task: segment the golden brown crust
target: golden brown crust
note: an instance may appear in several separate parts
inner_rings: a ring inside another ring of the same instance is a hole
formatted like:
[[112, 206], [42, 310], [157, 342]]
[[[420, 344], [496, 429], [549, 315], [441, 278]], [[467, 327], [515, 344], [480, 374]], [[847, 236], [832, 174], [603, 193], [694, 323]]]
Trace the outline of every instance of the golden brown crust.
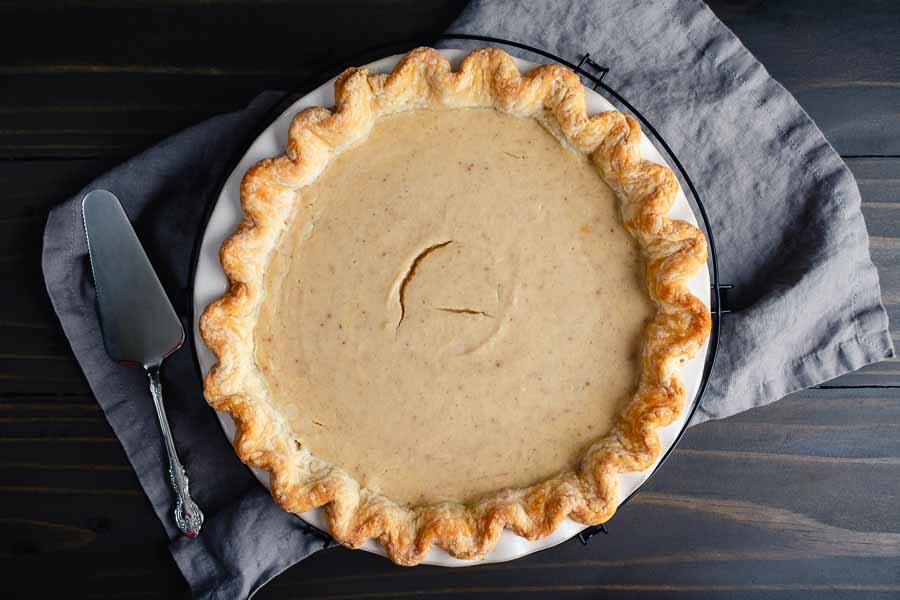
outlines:
[[[683, 409], [685, 392], [675, 367], [695, 354], [710, 333], [709, 309], [686, 288], [686, 282], [706, 261], [706, 239], [695, 226], [667, 218], [679, 187], [671, 170], [640, 158], [640, 129], [634, 118], [615, 111], [588, 116], [581, 82], [574, 73], [560, 66], [543, 65], [522, 76], [511, 57], [498, 49], [478, 49], [467, 56], [456, 73], [441, 53], [426, 47], [409, 52], [390, 74], [370, 74], [364, 69], [348, 69], [335, 82], [336, 109], [310, 108], [296, 115], [290, 128], [290, 140], [284, 156], [262, 161], [249, 170], [240, 185], [244, 220], [222, 246], [221, 261], [231, 284], [227, 294], [207, 307], [199, 322], [202, 337], [219, 361], [205, 379], [205, 396], [212, 407], [229, 412], [237, 424], [236, 450], [243, 462], [270, 472], [272, 496], [288, 511], [299, 513], [324, 505], [331, 533], [343, 544], [356, 548], [371, 537], [378, 540], [397, 564], [416, 565], [434, 543], [458, 558], [480, 558], [494, 548], [504, 527], [530, 540], [547, 536], [567, 517], [588, 525], [608, 521], [617, 507], [618, 473], [643, 470], [653, 463], [661, 450], [656, 428], [672, 423]], [[508, 114], [536, 118], [574, 149], [589, 156], [599, 173], [620, 199], [624, 225], [639, 243], [645, 257], [647, 289], [659, 308], [646, 333], [639, 386], [611, 432], [591, 446], [576, 469], [525, 489], [505, 490], [469, 506], [448, 503], [432, 506], [404, 507], [364, 488], [342, 470], [319, 459], [295, 442], [287, 422], [271, 405], [265, 384], [255, 365], [252, 338], [262, 294], [265, 265], [292, 216], [295, 190], [313, 182], [335, 156], [367, 135], [380, 115], [418, 108], [444, 109], [487, 106]]]

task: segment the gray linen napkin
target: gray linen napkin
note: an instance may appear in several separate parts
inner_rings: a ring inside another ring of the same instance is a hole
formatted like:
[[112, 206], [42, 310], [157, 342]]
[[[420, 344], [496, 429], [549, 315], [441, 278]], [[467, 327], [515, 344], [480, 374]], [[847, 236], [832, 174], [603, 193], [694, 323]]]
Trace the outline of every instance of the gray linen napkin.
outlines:
[[[604, 80], [623, 93], [654, 123], [684, 162], [708, 208], [718, 242], [724, 280], [736, 285], [730, 301], [738, 311], [724, 319], [720, 357], [695, 421], [724, 417], [777, 399], [790, 392], [822, 382], [893, 354], [876, 272], [870, 260], [859, 194], [850, 172], [800, 107], [701, 2], [650, 3], [574, 1], [567, 3], [473, 2], [450, 30], [503, 37], [535, 45], [575, 61], [586, 51], [612, 69]], [[163, 449], [141, 371], [109, 362], [100, 339], [80, 211], [80, 199], [85, 191], [101, 186], [118, 194], [188, 330], [191, 254], [204, 212], [227, 168], [226, 158], [243, 144], [277, 98], [266, 93], [241, 112], [218, 117], [175, 136], [98, 179], [51, 213], [45, 233], [43, 266], [47, 288], [77, 359], [165, 528], [176, 562], [198, 598], [247, 598], [278, 573], [323, 546], [305, 533], [298, 519], [282, 511], [235, 457], [210, 409], [205, 404], [189, 346], [169, 358], [163, 372], [172, 429], [183, 460], [192, 478], [192, 492], [208, 517], [198, 541], [179, 537], [171, 518], [172, 498], [165, 475]]]

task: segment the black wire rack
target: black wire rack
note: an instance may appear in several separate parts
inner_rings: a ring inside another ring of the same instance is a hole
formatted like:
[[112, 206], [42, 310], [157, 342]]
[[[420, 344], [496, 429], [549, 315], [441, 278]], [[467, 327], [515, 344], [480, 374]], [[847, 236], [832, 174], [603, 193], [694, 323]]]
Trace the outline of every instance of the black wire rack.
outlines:
[[[453, 40], [473, 41], [515, 48], [549, 59], [570, 69], [588, 81], [592, 88], [614, 104], [636, 117], [652, 142], [671, 165], [675, 166], [682, 187], [690, 192], [688, 199], [708, 240], [708, 265], [711, 277], [711, 305], [712, 327], [700, 385], [690, 404], [685, 422], [675, 439], [646, 480], [620, 503], [620, 507], [626, 504], [662, 466], [680, 442], [705, 392], [718, 352], [722, 316], [731, 312], [724, 301], [724, 293], [733, 286], [720, 283], [718, 260], [712, 227], [704, 205], [689, 174], [670, 146], [658, 131], [640, 111], [618, 92], [602, 80], [612, 69], [585, 53], [574, 63], [540, 48], [512, 40], [473, 34], [447, 33], [436, 37], [402, 40], [370, 47], [323, 69], [286, 94], [268, 114], [235, 156], [215, 195], [208, 205], [194, 246], [191, 282], [195, 278], [203, 236], [208, 221], [228, 178], [255, 140], [297, 100], [351, 66], [370, 63], [390, 55], [402, 53], [418, 46]], [[330, 534], [297, 517], [305, 533], [321, 540], [325, 549], [337, 544]], [[585, 545], [598, 533], [608, 533], [606, 523], [588, 527], [575, 536]], [[192, 325], [197, 315], [193, 313], [193, 298], [188, 298], [186, 304], [190, 308]], [[198, 373], [202, 374], [199, 362], [195, 360]], [[192, 326], [188, 329], [193, 339], [194, 331]]]

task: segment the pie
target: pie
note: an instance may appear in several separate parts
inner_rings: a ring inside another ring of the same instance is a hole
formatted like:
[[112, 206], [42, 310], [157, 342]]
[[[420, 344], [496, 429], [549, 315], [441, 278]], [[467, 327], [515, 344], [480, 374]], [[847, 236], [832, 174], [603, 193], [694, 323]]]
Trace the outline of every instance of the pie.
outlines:
[[201, 320], [202, 337], [219, 360], [205, 380], [205, 396], [212, 407], [229, 412], [237, 423], [236, 450], [242, 461], [271, 473], [271, 494], [284, 509], [298, 514], [323, 505], [332, 535], [352, 548], [374, 537], [397, 564], [416, 565], [434, 544], [458, 558], [481, 558], [494, 547], [504, 527], [531, 540], [548, 535], [567, 517], [584, 524], [604, 523], [616, 510], [618, 474], [650, 467], [661, 452], [656, 429], [676, 420], [687, 396], [676, 369], [702, 346], [711, 328], [708, 308], [686, 288], [688, 279], [706, 263], [706, 240], [697, 227], [667, 217], [679, 187], [671, 170], [640, 158], [640, 129], [633, 117], [614, 111], [588, 116], [580, 78], [565, 68], [546, 64], [522, 76], [511, 57], [496, 48], [472, 51], [455, 71], [438, 51], [421, 47], [408, 53], [389, 75], [349, 68], [335, 81], [335, 109], [310, 108], [294, 116], [285, 155], [261, 161], [247, 172], [240, 187], [244, 219], [223, 245], [220, 259], [231, 284], [226, 294], [206, 308]]

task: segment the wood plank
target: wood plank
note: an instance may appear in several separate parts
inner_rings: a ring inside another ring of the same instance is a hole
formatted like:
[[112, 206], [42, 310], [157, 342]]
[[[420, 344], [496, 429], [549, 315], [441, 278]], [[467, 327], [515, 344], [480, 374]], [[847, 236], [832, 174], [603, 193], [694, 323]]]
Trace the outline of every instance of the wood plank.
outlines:
[[91, 395], [69, 394], [23, 394], [17, 395], [5, 394], [0, 405], [0, 416], [16, 413], [28, 416], [37, 416], [50, 413], [57, 414], [61, 416], [74, 416], [88, 412], [99, 412], [99, 407]]
[[[9, 292], [5, 298], [3, 315], [0, 322], [0, 394], [19, 392], [27, 393], [37, 391], [54, 392], [89, 393], [87, 383], [64, 337], [40, 275], [40, 235], [33, 244], [22, 250], [20, 254], [7, 260], [0, 260], [0, 282]], [[23, 273], [34, 273], [32, 277], [23, 277]]]
[[[372, 45], [404, 39], [428, 37], [444, 30], [465, 4], [464, 0], [444, 0], [430, 3], [364, 2], [354, 0], [331, 3], [266, 3], [265, 8], [249, 3], [123, 6], [103, 3], [84, 5], [70, 11], [71, 19], [59, 19], [59, 7], [33, 4], [0, 8], [0, 75], [10, 80], [0, 104], [0, 157], [128, 156], [193, 123], [225, 111], [239, 109], [264, 89], [290, 89], [344, 57], [352, 57]], [[336, 24], [334, 14], [354, 14]]]
[[116, 164], [114, 160], [33, 160], [29, 161], [0, 161], [0, 184], [3, 188], [5, 202], [0, 203], [0, 220], [31, 218], [45, 219], [49, 209], [76, 193], [86, 184]]
[[791, 91], [839, 152], [845, 155], [900, 155], [900, 121], [896, 109], [900, 104], [900, 57], [894, 49], [900, 36], [900, 4], [892, 0], [879, 0], [866, 3], [865, 11], [846, 5], [810, 0], [782, 2], [716, 0], [708, 3], [713, 10], [778, 81]]
[[21, 260], [34, 255], [34, 248], [41, 246], [41, 243], [46, 217], [39, 217], [35, 218], [17, 218], [0, 220], [0, 260]]
[[860, 189], [865, 203], [882, 204], [900, 203], [900, 163], [900, 159], [895, 158], [846, 158], [845, 160], [852, 172]]
[[219, 114], [242, 108], [260, 92], [267, 89], [288, 89], [309, 75], [310, 69], [298, 69], [299, 72], [282, 75], [215, 77], [199, 75], [98, 72], [21, 75], [14, 77], [16, 83], [0, 102], [0, 158], [93, 157], [111, 157], [122, 160], [189, 126]]
[[[354, 56], [359, 50], [377, 43], [441, 32], [465, 3], [460, 0], [444, 0], [426, 5], [346, 1], [339, 6], [316, 3], [267, 3], [264, 11], [252, 3], [232, 2], [202, 6], [146, 5], [126, 8], [101, 3], [78, 7], [64, 26], [59, 24], [58, 7], [39, 5], [0, 9], [0, 70], [10, 81], [0, 102], [0, 157], [127, 156], [184, 127], [219, 112], [240, 108], [262, 89], [289, 88], [338, 58]], [[869, 3], [866, 11], [844, 11], [840, 20], [822, 17], [817, 2], [768, 3], [729, 3], [721, 0], [710, 5], [810, 113], [840, 152], [853, 155], [900, 154], [900, 121], [892, 108], [900, 103], [900, 60], [880, 51], [898, 36], [898, 4], [887, 1]], [[331, 29], [324, 44], [320, 22], [334, 11], [348, 11], [356, 16]], [[165, 36], [158, 35], [160, 25], [177, 15], [178, 26]], [[847, 46], [860, 35], [865, 35], [866, 43]], [[16, 50], [2, 53], [3, 46]]]
[[870, 236], [870, 250], [873, 263], [879, 268], [879, 276], [884, 304], [890, 307], [900, 302], [900, 269], [896, 268], [900, 259], [900, 238], [894, 237]]
[[[82, 2], [62, 18], [58, 5], [26, 2], [0, 7], [0, 21], [7, 24], [0, 52], [9, 73], [44, 71], [52, 72], [109, 69], [230, 76], [234, 74], [284, 72], [301, 64], [309, 67], [330, 60], [338, 51], [352, 54], [375, 43], [442, 32], [467, 2], [461, 0], [424, 3], [387, 1], [342, 0], [331, 2], [240, 2], [148, 3], [123, 5], [113, 2]], [[353, 15], [343, 19], [337, 15]]]
[[[45, 391], [55, 393], [90, 393], [87, 384], [73, 356], [49, 301], [40, 272], [43, 228], [49, 209], [76, 192], [93, 178], [112, 166], [109, 160], [64, 160], [60, 161], [0, 161], [0, 181], [8, 201], [0, 204], [0, 233], [7, 233], [0, 237], [0, 283], [11, 292], [5, 297], [3, 314], [0, 318], [0, 393]], [[24, 278], [23, 273], [34, 274]]]
[[864, 216], [865, 216], [869, 235], [882, 238], [895, 237], [900, 221], [900, 198], [898, 201], [890, 203], [868, 203], [862, 206]]
[[[166, 549], [163, 529], [143, 494], [137, 491], [126, 495], [72, 495], [68, 496], [22, 493], [1, 493], [4, 503], [4, 514], [0, 524], [0, 554], [28, 579], [15, 578], [11, 581], [13, 598], [43, 597], [47, 594], [58, 594], [62, 597], [84, 597], [109, 591], [111, 598], [118, 587], [132, 585], [153, 592], [153, 597], [188, 598], [187, 586]], [[47, 577], [47, 561], [53, 562], [53, 577]], [[28, 596], [16, 595], [16, 585]]]
[[[900, 522], [900, 510], [894, 501], [900, 490], [900, 401], [895, 390], [850, 389], [804, 391], [770, 406], [690, 429], [681, 447], [646, 489], [616, 515], [610, 524], [611, 535], [597, 538], [584, 548], [577, 541], [510, 563], [459, 570], [426, 567], [403, 569], [367, 553], [336, 549], [316, 556], [280, 576], [260, 593], [260, 598], [299, 597], [344, 597], [375, 589], [387, 597], [417, 595], [436, 589], [454, 595], [505, 590], [510, 593], [555, 596], [589, 592], [635, 590], [665, 598], [673, 590], [714, 597], [748, 592], [748, 580], [767, 592], [782, 590], [818, 598], [835, 589], [846, 593], [853, 585], [889, 590], [900, 589], [900, 535], [890, 524]], [[147, 537], [123, 516], [136, 509], [143, 527], [153, 529], [152, 518], [143, 523], [140, 495], [127, 494], [130, 472], [90, 471], [91, 483], [68, 462], [63, 465], [35, 473], [14, 466], [3, 469], [5, 487], [0, 488], [0, 500], [15, 523], [6, 525], [18, 544], [31, 543], [32, 552], [15, 554], [25, 573], [39, 573], [50, 554], [75, 565], [103, 560], [104, 569], [87, 573], [77, 582], [87, 590], [106, 585], [145, 585], [163, 574], [152, 569], [133, 571], [138, 562], [129, 547], [120, 558], [112, 555], [112, 548], [130, 536]], [[82, 496], [82, 489], [101, 514], [108, 515], [103, 534], [92, 538], [83, 513], [53, 498], [74, 491], [73, 502]], [[60, 463], [59, 453], [46, 450], [48, 464]], [[90, 494], [91, 485], [103, 492]]]

